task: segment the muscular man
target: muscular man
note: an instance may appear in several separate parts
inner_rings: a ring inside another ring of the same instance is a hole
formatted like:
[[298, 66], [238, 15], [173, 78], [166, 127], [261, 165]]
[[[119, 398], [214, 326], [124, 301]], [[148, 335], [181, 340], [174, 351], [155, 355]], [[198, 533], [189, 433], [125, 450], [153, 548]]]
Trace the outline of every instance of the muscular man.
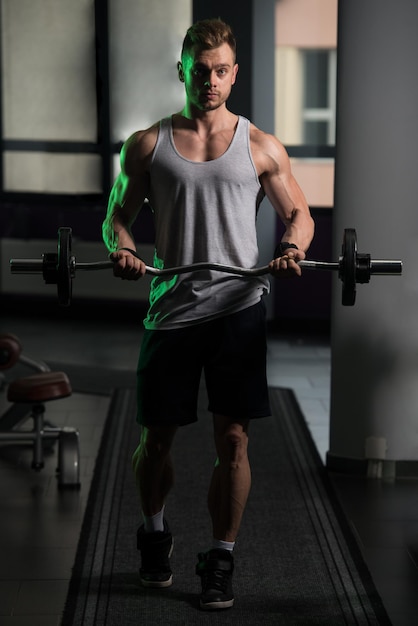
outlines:
[[[136, 534], [141, 557], [140, 575], [143, 586], [164, 588], [173, 584], [169, 560], [174, 540], [164, 514], [166, 499], [174, 482], [170, 448], [178, 428], [196, 421], [197, 394], [203, 371], [213, 422], [216, 459], [208, 495], [208, 506], [213, 528], [212, 548], [199, 554], [196, 572], [202, 580], [200, 607], [208, 610], [233, 606], [232, 575], [234, 564], [233, 550], [250, 490], [251, 475], [247, 453], [249, 420], [270, 415], [266, 377], [266, 345], [264, 297], [269, 291], [268, 278], [242, 277], [210, 270], [153, 279], [138, 366], [138, 421], [141, 426], [140, 442], [132, 460], [144, 520]], [[131, 228], [145, 199], [150, 200], [156, 231], [154, 265], [161, 268], [206, 261], [253, 268], [257, 263], [256, 217], [261, 200], [266, 195], [286, 228], [270, 266], [272, 276], [301, 275], [297, 261], [303, 259], [313, 237], [314, 225], [304, 196], [293, 176], [286, 150], [274, 136], [264, 133], [246, 119], [229, 111], [226, 104], [238, 73], [235, 38], [229, 26], [219, 19], [198, 21], [186, 32], [177, 74], [185, 89], [184, 109], [129, 137], [121, 150], [121, 170], [110, 195], [107, 215], [103, 225], [103, 237], [115, 263], [114, 274], [120, 278], [136, 280], [145, 274], [145, 263], [125, 249], [135, 249]]]

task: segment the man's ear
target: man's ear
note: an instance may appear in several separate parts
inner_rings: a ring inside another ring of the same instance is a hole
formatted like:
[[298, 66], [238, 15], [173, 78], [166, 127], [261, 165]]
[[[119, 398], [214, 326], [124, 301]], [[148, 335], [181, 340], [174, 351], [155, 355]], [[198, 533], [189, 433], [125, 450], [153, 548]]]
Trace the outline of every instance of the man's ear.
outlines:
[[182, 82], [184, 82], [184, 73], [182, 65], [183, 64], [179, 61], [177, 64], [178, 74], [179, 80]]
[[235, 84], [238, 71], [239, 67], [238, 64], [235, 64], [233, 68], [232, 85], [234, 85]]

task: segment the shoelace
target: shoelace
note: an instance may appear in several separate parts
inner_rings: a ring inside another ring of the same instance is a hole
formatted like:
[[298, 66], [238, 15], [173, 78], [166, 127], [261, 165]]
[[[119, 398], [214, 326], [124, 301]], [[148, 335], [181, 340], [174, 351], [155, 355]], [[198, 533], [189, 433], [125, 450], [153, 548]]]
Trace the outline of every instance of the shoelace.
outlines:
[[212, 590], [219, 591], [224, 594], [226, 593], [229, 579], [229, 573], [218, 570], [213, 570], [203, 573], [204, 579], [203, 583], [205, 591]]

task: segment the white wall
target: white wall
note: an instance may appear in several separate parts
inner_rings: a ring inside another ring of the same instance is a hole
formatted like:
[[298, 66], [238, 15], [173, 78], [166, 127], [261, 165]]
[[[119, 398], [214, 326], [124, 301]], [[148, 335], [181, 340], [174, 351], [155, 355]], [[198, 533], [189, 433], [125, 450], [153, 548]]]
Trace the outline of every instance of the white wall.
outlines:
[[416, 77], [418, 46], [416, 31], [418, 4], [413, 0], [351, 0], [340, 2], [340, 20], [338, 64], [337, 143], [334, 222], [336, 247], [340, 245], [338, 238], [344, 227], [356, 227], [360, 252], [370, 252], [373, 258], [403, 259], [404, 268], [402, 277], [372, 277], [370, 284], [358, 287], [357, 302], [354, 308], [341, 308], [339, 289], [335, 290], [332, 318], [332, 368], [330, 458], [366, 459], [366, 442], [372, 437], [384, 441], [384, 455], [387, 461], [416, 461], [418, 457], [418, 261], [417, 253], [418, 223], [416, 212], [418, 181], [416, 170], [418, 87]]

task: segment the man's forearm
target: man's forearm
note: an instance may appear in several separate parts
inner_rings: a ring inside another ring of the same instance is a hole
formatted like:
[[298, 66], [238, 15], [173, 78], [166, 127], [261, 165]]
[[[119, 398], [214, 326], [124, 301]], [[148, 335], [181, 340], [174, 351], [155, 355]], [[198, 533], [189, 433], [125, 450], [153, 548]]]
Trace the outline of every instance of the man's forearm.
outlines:
[[307, 251], [310, 245], [314, 235], [314, 222], [310, 215], [304, 211], [295, 209], [292, 214], [292, 218], [286, 225], [285, 233], [283, 234], [282, 241], [286, 241], [295, 244], [300, 250]]

